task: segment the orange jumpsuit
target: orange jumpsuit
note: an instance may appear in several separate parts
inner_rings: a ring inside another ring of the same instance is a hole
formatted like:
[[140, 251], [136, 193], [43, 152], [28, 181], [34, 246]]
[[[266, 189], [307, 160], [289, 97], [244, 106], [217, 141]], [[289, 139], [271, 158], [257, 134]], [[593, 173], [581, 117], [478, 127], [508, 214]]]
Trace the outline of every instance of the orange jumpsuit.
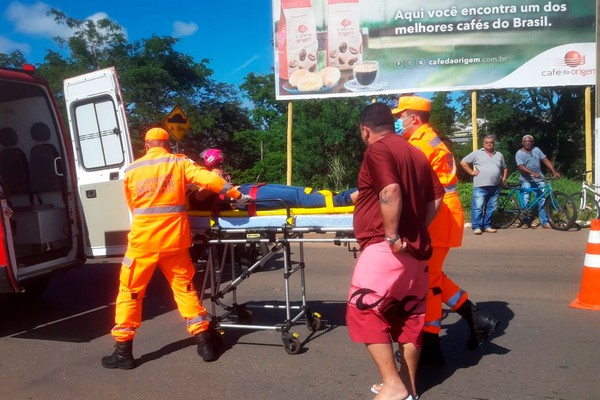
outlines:
[[185, 156], [171, 153], [161, 147], [153, 147], [148, 150], [147, 154], [130, 165], [125, 172], [125, 194], [133, 218], [128, 239], [128, 248], [121, 267], [119, 291], [116, 302], [115, 325], [111, 332], [118, 342], [131, 340], [142, 321], [142, 301], [148, 284], [157, 265], [158, 265], [170, 285], [181, 316], [186, 320], [188, 332], [194, 335], [206, 330], [209, 324], [205, 309], [201, 304], [192, 282], [194, 270], [188, 250], [192, 243], [190, 226], [186, 210], [186, 189], [189, 184], [194, 184], [237, 199], [242, 195], [221, 177], [196, 164]]
[[464, 229], [464, 213], [456, 189], [457, 179], [456, 163], [452, 154], [429, 124], [424, 124], [415, 131], [407, 141], [413, 145], [421, 149], [428, 159], [432, 167], [446, 191], [439, 211], [429, 228], [433, 249], [433, 254], [428, 264], [429, 268], [429, 284], [424, 331], [438, 335], [441, 329], [442, 311], [442, 302], [446, 304], [454, 311], [460, 307], [468, 298], [468, 294], [443, 273], [442, 268], [450, 247], [461, 247]]

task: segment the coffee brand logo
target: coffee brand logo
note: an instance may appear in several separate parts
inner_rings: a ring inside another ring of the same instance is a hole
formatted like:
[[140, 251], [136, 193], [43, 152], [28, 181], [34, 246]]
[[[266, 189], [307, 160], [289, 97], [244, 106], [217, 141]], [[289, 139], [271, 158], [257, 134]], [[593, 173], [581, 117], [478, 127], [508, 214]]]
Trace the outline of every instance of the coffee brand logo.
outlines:
[[540, 72], [541, 76], [546, 77], [559, 77], [563, 76], [580, 77], [595, 75], [596, 70], [593, 66], [590, 68], [586, 68], [586, 56], [575, 50], [572, 50], [565, 53], [565, 55], [561, 58], [555, 58], [552, 63], [556, 66], [551, 69], [544, 70]]
[[343, 21], [342, 19], [341, 25], [345, 27], [347, 27], [351, 25], [351, 21], [348, 19], [344, 19]]
[[298, 27], [298, 31], [301, 33], [305, 33], [308, 29], [305, 25], [299, 25]]
[[565, 54], [564, 59], [564, 65], [566, 65], [573, 68], [577, 67], [586, 63], [585, 56], [582, 56], [579, 52], [575, 51], [570, 51]]

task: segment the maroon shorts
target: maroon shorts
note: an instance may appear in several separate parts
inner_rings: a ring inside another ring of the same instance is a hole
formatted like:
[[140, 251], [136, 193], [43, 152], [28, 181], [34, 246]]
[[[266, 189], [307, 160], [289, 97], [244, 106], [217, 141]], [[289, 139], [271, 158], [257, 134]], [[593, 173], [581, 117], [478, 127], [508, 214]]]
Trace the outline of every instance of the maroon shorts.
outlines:
[[385, 241], [368, 246], [362, 251], [355, 268], [351, 282], [346, 315], [347, 326], [352, 340], [361, 343], [388, 343], [392, 340], [401, 343], [412, 343], [419, 347], [421, 346], [425, 309], [425, 300], [428, 288], [428, 278], [426, 270], [427, 262], [417, 260], [409, 254], [394, 254]]

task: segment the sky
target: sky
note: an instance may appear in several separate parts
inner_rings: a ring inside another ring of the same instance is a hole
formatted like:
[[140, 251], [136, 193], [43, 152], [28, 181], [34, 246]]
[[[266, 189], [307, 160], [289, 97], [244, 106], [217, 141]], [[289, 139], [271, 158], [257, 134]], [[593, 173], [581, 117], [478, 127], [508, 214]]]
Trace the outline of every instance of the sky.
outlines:
[[10, 53], [19, 49], [30, 64], [42, 63], [48, 50], [61, 51], [60, 47], [51, 38], [58, 36], [70, 37], [68, 28], [58, 25], [46, 13], [51, 9], [56, 9], [75, 19], [98, 19], [107, 17], [122, 26], [130, 42], [151, 37], [152, 35], [177, 37], [179, 41], [175, 47], [177, 51], [192, 56], [197, 62], [208, 58], [210, 68], [214, 71], [213, 78], [218, 81], [238, 85], [248, 73], [268, 73], [272, 71], [274, 58], [273, 51], [272, 13], [270, 0], [235, 0], [231, 1], [181, 0], [170, 2], [151, 0], [52, 0], [39, 1], [18, 0], [0, 0], [0, 53]]

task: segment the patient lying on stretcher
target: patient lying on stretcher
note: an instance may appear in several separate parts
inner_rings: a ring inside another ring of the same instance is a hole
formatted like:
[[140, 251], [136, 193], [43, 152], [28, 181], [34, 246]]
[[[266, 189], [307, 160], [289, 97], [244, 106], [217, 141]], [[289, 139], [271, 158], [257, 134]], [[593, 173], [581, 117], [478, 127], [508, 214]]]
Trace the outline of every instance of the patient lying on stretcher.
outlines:
[[[326, 207], [326, 196], [332, 195], [333, 205], [337, 207], [344, 206], [349, 206], [354, 204], [358, 195], [357, 189], [351, 189], [337, 193], [328, 194], [317, 191], [312, 188], [274, 184], [253, 183], [236, 186], [240, 192], [253, 198], [257, 210], [300, 207], [305, 208]], [[201, 189], [193, 191], [189, 197], [190, 208], [196, 210], [214, 210], [215, 206], [219, 210], [225, 210], [234, 208], [233, 203], [206, 190]]]
[[[354, 205], [359, 194], [357, 189], [351, 189], [338, 193], [320, 192], [311, 188], [276, 184], [253, 183], [236, 186], [243, 195], [248, 195], [255, 200], [248, 208], [254, 210], [289, 208], [314, 208], [325, 207], [331, 203], [337, 207]], [[190, 189], [188, 200], [190, 208], [194, 210], [209, 210], [213, 211], [228, 210], [235, 208], [232, 202], [221, 196], [216, 195], [211, 191], [196, 187]], [[220, 149], [205, 149], [200, 155], [201, 162], [208, 169], [218, 174], [231, 183], [230, 175], [225, 172], [222, 167], [224, 159], [224, 154]], [[268, 199], [277, 199], [272, 201]]]

